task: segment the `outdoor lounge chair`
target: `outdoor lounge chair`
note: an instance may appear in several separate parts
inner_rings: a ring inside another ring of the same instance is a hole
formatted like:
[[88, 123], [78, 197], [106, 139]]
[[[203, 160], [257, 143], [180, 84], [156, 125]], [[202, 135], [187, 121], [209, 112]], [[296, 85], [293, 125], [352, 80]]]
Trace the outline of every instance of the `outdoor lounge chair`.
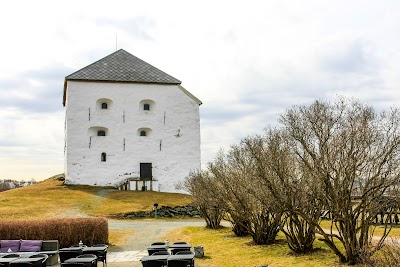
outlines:
[[46, 267], [46, 262], [49, 256], [46, 254], [35, 254], [28, 257], [31, 258], [41, 258], [43, 259], [39, 262], [40, 264], [35, 265], [34, 263], [35, 267]]
[[64, 263], [64, 261], [71, 258], [75, 258], [80, 255], [82, 255], [82, 250], [61, 250], [59, 251], [60, 263]]
[[164, 242], [155, 242], [150, 245], [166, 245], [166, 243]]
[[3, 258], [18, 258], [22, 257], [18, 254], [8, 254], [2, 257]]
[[33, 267], [34, 265], [33, 263], [29, 262], [10, 262], [9, 266], [12, 267]]
[[85, 264], [83, 263], [61, 263], [61, 267], [85, 267]]
[[187, 261], [181, 260], [170, 260], [172, 261], [168, 261], [168, 265], [166, 266], [171, 267], [192, 267], [191, 263]]
[[166, 250], [162, 250], [164, 251], [158, 251], [153, 253], [152, 255], [169, 255], [170, 253]]
[[[107, 261], [106, 259], [107, 255], [107, 248], [104, 252], [100, 252], [96, 253], [96, 255], [98, 259], [98, 261], [104, 262], [103, 263], [103, 267], [104, 267], [108, 266], [106, 265]], [[92, 246], [95, 247], [103, 247], [103, 246], [108, 248], [108, 245], [104, 244], [96, 244]]]
[[194, 255], [195, 253], [191, 251], [179, 251], [175, 254], [178, 255]]
[[167, 266], [164, 261], [154, 260], [150, 260], [146, 261], [142, 261], [142, 266], [145, 267], [165, 267]]

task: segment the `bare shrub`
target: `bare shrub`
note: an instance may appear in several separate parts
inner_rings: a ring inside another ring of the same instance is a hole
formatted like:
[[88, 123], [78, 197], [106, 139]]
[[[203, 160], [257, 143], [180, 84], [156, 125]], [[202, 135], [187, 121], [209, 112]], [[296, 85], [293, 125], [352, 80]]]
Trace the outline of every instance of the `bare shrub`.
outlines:
[[220, 223], [223, 218], [225, 213], [221, 203], [219, 201], [215, 194], [213, 186], [216, 184], [213, 178], [208, 171], [198, 171], [196, 172], [191, 172], [184, 182], [184, 187], [193, 197], [194, 204], [197, 206], [201, 214], [204, 218], [206, 222], [206, 226], [212, 229], [216, 229], [220, 227]]
[[365, 260], [367, 266], [376, 267], [383, 267], [392, 266], [396, 267], [400, 266], [400, 242], [399, 240], [391, 239], [390, 241], [386, 240], [386, 241], [382, 247], [372, 258], [370, 257], [366, 259]]
[[72, 245], [78, 244], [81, 239], [85, 245], [91, 245], [100, 243], [104, 244], [108, 244], [108, 221], [104, 218], [68, 218], [66, 219], [32, 220], [4, 220], [0, 221], [0, 239], [6, 240], [13, 239], [38, 240], [58, 240], [60, 247], [68, 247]]
[[291, 148], [291, 144], [288, 137], [285, 132], [278, 130], [267, 129], [264, 136], [247, 137], [243, 141], [254, 160], [255, 178], [256, 183], [254, 193], [265, 206], [269, 207], [273, 207], [275, 215], [284, 216], [275, 222], [277, 227], [278, 225], [286, 237], [289, 248], [296, 253], [307, 253], [313, 249], [313, 243], [315, 239], [315, 227], [292, 210], [297, 209], [301, 209], [308, 213], [313, 215], [316, 224], [318, 222], [320, 210], [315, 200], [309, 197], [308, 190], [310, 190], [303, 181], [306, 178], [304, 174], [296, 163], [296, 159]]

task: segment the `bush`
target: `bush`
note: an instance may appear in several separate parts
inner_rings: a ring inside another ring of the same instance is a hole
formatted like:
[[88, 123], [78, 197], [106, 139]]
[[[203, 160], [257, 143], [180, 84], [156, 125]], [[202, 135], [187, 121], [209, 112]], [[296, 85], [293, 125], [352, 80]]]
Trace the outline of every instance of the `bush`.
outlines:
[[60, 248], [78, 244], [81, 239], [85, 245], [102, 244], [108, 244], [108, 221], [104, 218], [68, 218], [66, 219], [32, 220], [4, 220], [0, 221], [0, 239], [3, 240], [17, 239], [40, 240], [58, 240]]
[[399, 266], [400, 266], [400, 242], [397, 240], [392, 239], [391, 241], [387, 241], [383, 246], [380, 251], [371, 258], [368, 258], [364, 261], [369, 265], [367, 266], [376, 267]]

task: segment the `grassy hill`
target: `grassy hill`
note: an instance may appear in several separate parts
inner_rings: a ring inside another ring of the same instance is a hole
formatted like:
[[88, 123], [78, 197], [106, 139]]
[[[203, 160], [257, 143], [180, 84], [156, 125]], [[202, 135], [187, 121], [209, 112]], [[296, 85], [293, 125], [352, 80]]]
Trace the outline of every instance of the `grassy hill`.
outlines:
[[106, 187], [100, 187], [69, 185], [64, 185], [63, 181], [59, 179], [61, 175], [58, 175], [30, 186], [0, 192], [0, 219], [26, 219], [68, 217], [72, 215], [87, 216], [108, 216], [119, 213], [124, 213], [136, 211], [148, 211], [152, 209], [154, 202], [160, 205], [171, 206], [186, 205], [192, 202], [191, 196], [183, 194], [154, 192], [148, 191], [122, 191]]

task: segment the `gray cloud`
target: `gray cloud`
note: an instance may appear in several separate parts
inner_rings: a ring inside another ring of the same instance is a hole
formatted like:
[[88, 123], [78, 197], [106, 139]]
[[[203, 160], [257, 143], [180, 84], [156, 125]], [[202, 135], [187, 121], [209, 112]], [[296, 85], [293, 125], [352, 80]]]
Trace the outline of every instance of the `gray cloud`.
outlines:
[[370, 50], [368, 43], [362, 40], [357, 39], [349, 43], [343, 44], [338, 44], [331, 48], [328, 47], [327, 49], [321, 57], [320, 64], [321, 68], [329, 72], [334, 72], [350, 74], [353, 73], [361, 73], [374, 71], [378, 66], [377, 62], [374, 57]]
[[[64, 77], [73, 71], [60, 65], [39, 70], [31, 70], [15, 75], [19, 78], [4, 80], [0, 80], [0, 89], [1, 93], [0, 98], [0, 105], [4, 108], [14, 108], [21, 111], [37, 113], [43, 113], [56, 111], [62, 109], [63, 85]], [[33, 86], [32, 81], [37, 83], [38, 85]]]

